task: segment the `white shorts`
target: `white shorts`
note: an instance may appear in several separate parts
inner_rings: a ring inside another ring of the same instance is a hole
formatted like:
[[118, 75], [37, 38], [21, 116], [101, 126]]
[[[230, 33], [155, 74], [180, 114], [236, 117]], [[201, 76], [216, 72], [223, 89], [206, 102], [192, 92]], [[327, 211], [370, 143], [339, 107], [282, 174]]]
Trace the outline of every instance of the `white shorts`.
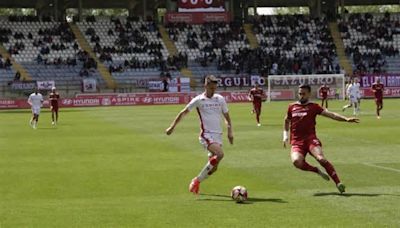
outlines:
[[205, 147], [203, 148], [208, 149], [208, 146], [215, 143], [220, 145], [221, 147], [222, 145], [222, 134], [220, 133], [202, 133], [199, 137], [199, 138], [200, 143]]
[[350, 95], [349, 97], [350, 103], [355, 104], [353, 103], [358, 103], [358, 97], [354, 95]]
[[36, 107], [32, 106], [31, 109], [33, 114], [39, 115], [41, 110], [41, 107]]

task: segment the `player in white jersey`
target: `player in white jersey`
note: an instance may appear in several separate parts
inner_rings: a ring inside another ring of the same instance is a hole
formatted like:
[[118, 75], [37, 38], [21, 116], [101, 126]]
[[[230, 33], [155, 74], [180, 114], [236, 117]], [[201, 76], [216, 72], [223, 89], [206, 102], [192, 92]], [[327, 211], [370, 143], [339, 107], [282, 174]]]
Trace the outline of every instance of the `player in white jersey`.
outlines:
[[189, 186], [189, 191], [195, 194], [199, 194], [199, 187], [200, 183], [216, 171], [219, 163], [222, 159], [224, 155], [222, 148], [222, 138], [221, 115], [224, 117], [227, 128], [229, 142], [233, 145], [233, 134], [232, 127], [227, 105], [225, 99], [220, 95], [215, 93], [218, 81], [215, 76], [210, 75], [205, 78], [205, 92], [193, 98], [185, 108], [179, 113], [171, 124], [169, 128], [166, 129], [166, 134], [168, 135], [172, 134], [176, 126], [186, 114], [187, 115], [191, 110], [196, 109], [199, 116], [201, 132], [199, 138], [201, 144], [206, 148], [209, 153], [209, 160], [197, 177], [193, 178]]
[[34, 93], [31, 94], [28, 99], [28, 102], [31, 107], [32, 113], [32, 117], [30, 121], [30, 125], [35, 129], [37, 128], [38, 121], [40, 113], [40, 110], [42, 106], [43, 102], [43, 98], [42, 94], [39, 93], [37, 88], [36, 88]]
[[354, 85], [353, 83], [354, 87], [355, 93], [357, 100], [357, 106], [356, 113], [359, 113], [360, 111], [361, 95], [360, 86], [359, 79], [357, 78], [354, 79]]
[[348, 108], [353, 107], [353, 115], [357, 115], [358, 113], [359, 108], [358, 107], [360, 96], [360, 94], [359, 83], [353, 80], [352, 79], [352, 83], [347, 87], [346, 93], [348, 97], [350, 103], [348, 105], [344, 106], [342, 110], [344, 111]]

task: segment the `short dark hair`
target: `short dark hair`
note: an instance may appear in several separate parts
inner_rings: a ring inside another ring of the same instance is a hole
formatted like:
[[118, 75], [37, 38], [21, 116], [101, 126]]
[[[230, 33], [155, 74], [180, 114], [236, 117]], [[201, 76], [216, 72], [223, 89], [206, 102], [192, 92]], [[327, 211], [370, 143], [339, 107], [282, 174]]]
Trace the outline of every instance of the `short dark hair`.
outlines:
[[311, 91], [311, 86], [307, 84], [302, 84], [298, 87], [302, 89], [307, 89], [310, 93]]
[[218, 83], [218, 79], [213, 75], [207, 75], [205, 78], [205, 85], [209, 84], [210, 83]]

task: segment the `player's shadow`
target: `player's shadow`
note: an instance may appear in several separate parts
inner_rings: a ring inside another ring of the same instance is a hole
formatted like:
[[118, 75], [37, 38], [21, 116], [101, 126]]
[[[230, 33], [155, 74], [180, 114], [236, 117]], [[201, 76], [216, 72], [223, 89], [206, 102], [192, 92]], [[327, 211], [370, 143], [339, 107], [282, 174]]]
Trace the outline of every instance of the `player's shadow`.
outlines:
[[54, 127], [42, 127], [38, 128], [38, 130], [55, 130], [58, 128]]
[[[241, 204], [249, 204], [265, 202], [280, 203], [288, 203], [288, 202], [282, 199], [276, 198], [263, 198], [249, 197], [247, 201]], [[213, 198], [200, 198], [197, 200], [206, 201], [227, 201], [231, 202], [232, 200], [231, 196], [227, 195], [213, 194], [206, 194], [202, 193], [199, 195], [204, 196], [209, 196]]]
[[317, 197], [330, 196], [350, 197], [376, 197], [385, 195], [388, 196], [397, 196], [399, 197], [400, 195], [391, 194], [387, 194], [371, 193], [343, 193], [341, 194], [337, 192], [328, 192], [324, 193], [315, 193], [313, 196]]

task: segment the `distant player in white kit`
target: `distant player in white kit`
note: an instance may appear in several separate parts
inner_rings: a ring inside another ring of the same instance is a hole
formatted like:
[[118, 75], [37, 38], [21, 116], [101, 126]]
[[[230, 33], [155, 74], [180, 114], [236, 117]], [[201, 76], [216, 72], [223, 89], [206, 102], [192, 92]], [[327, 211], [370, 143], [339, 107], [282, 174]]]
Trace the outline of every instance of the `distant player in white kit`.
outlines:
[[216, 171], [219, 163], [222, 159], [224, 155], [222, 148], [222, 139], [221, 114], [224, 117], [227, 128], [227, 134], [230, 144], [233, 144], [233, 134], [232, 127], [227, 105], [225, 99], [220, 95], [214, 93], [216, 92], [218, 79], [214, 76], [210, 75], [205, 78], [205, 92], [193, 98], [185, 108], [176, 116], [175, 120], [171, 123], [170, 127], [166, 129], [166, 134], [168, 135], [172, 134], [177, 124], [181, 121], [184, 116], [194, 109], [196, 109], [199, 116], [201, 132], [199, 137], [200, 143], [209, 151], [209, 160], [197, 177], [193, 178], [189, 186], [189, 191], [195, 194], [199, 194], [199, 189], [200, 183]]
[[350, 102], [348, 105], [344, 106], [342, 110], [344, 111], [348, 108], [353, 107], [353, 115], [358, 115], [359, 110], [360, 94], [360, 86], [358, 82], [356, 81], [352, 81], [352, 82], [348, 87], [346, 92]]
[[30, 125], [35, 129], [37, 128], [38, 121], [40, 113], [40, 110], [42, 106], [43, 102], [43, 98], [42, 94], [39, 93], [37, 88], [36, 88], [34, 93], [31, 94], [28, 99], [28, 103], [30, 104], [32, 112], [32, 117], [30, 121]]
[[361, 95], [360, 86], [361, 86], [359, 82], [359, 79], [358, 78], [354, 78], [354, 87], [356, 88], [354, 88], [357, 100], [357, 106], [356, 113], [358, 114], [360, 111]]

